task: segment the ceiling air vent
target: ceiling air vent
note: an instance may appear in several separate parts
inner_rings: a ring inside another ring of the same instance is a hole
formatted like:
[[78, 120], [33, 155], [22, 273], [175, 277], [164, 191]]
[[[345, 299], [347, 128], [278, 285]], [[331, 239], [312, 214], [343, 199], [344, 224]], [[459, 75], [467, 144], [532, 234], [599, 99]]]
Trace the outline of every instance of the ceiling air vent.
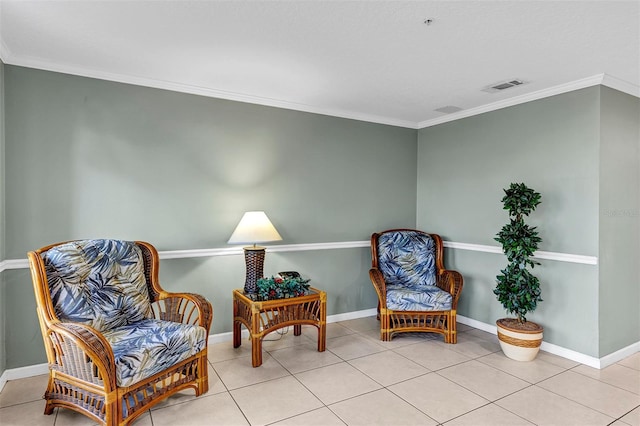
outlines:
[[435, 111], [444, 113], [449, 114], [457, 112], [462, 110], [462, 108], [455, 106], [446, 106], [442, 107], [435, 109]]
[[502, 91], [513, 87], [525, 84], [524, 80], [516, 79], [506, 81], [491, 85], [484, 88], [481, 90], [489, 93], [493, 93]]

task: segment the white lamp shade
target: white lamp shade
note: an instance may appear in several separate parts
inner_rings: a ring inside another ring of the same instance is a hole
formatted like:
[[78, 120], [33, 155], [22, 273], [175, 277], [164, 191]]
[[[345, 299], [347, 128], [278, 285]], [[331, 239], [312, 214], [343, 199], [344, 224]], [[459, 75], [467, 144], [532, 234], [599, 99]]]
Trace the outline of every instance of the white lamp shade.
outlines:
[[245, 213], [227, 243], [234, 244], [251, 244], [282, 240], [283, 239], [263, 211], [251, 211]]

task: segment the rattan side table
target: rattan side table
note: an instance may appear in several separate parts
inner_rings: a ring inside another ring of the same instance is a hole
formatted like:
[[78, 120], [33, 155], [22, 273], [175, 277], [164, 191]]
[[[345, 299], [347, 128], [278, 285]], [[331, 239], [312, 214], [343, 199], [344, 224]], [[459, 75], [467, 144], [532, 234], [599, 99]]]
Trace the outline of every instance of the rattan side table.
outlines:
[[284, 327], [293, 326], [295, 336], [301, 336], [302, 325], [312, 325], [318, 328], [318, 334], [317, 347], [319, 352], [325, 351], [326, 345], [326, 292], [310, 287], [310, 294], [297, 297], [260, 301], [254, 300], [246, 295], [242, 289], [233, 289], [233, 346], [237, 349], [241, 344], [241, 324], [249, 330], [252, 347], [252, 367], [259, 367], [262, 363], [262, 341], [265, 335]]

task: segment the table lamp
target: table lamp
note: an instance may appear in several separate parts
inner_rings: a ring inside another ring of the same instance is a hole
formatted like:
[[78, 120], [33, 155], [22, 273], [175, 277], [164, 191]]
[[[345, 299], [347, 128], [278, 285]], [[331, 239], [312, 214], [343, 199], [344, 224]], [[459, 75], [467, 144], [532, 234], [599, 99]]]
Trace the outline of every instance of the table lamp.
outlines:
[[246, 269], [246, 279], [244, 287], [245, 294], [253, 294], [257, 293], [257, 280], [263, 276], [263, 269], [265, 254], [265, 247], [256, 246], [257, 243], [262, 243], [281, 240], [283, 239], [263, 211], [251, 211], [245, 213], [228, 241], [229, 244], [254, 244], [243, 248], [245, 257]]

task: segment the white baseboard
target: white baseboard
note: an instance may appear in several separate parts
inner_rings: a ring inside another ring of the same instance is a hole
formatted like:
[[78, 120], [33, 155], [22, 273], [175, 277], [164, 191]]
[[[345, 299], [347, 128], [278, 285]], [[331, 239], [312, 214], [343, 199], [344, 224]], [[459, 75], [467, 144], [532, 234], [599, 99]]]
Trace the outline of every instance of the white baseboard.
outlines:
[[[0, 393], [8, 381], [31, 377], [44, 374], [48, 374], [48, 363], [34, 365], [5, 370], [0, 377]], [[331, 315], [327, 316], [327, 323], [343, 321], [365, 317], [372, 316], [377, 314], [377, 310], [374, 308], [372, 309], [363, 310], [340, 314]], [[208, 339], [208, 344], [213, 344], [232, 341], [233, 337], [233, 332], [226, 332], [210, 335]], [[242, 338], [246, 340], [249, 336], [248, 331], [243, 327], [242, 334]]]
[[327, 316], [327, 323], [330, 323], [344, 321], [366, 317], [377, 315], [377, 311], [376, 307], [371, 309], [363, 310], [340, 314], [336, 314]]
[[540, 348], [542, 350], [561, 357], [598, 369], [603, 368], [601, 365], [600, 359], [575, 351], [556, 345], [543, 341]]
[[8, 381], [31, 377], [46, 374], [48, 374], [49, 370], [47, 362], [42, 364], [39, 364], [5, 370], [3, 374], [0, 377], [0, 393]]
[[[593, 357], [568, 349], [552, 344], [543, 341], [541, 345], [540, 349], [553, 354], [596, 368], [600, 368], [600, 359]], [[493, 334], [497, 336], [497, 327], [491, 324], [487, 324], [476, 320], [459, 315], [457, 315], [458, 322]]]
[[[601, 369], [613, 364], [637, 352], [640, 352], [640, 341], [619, 350], [602, 358], [597, 358], [549, 343], [542, 341], [541, 350], [596, 368]], [[31, 377], [48, 373], [48, 363], [28, 366], [5, 370], [0, 377], [0, 393], [8, 381]], [[327, 323], [330, 323], [355, 319], [376, 315], [377, 308], [368, 309], [340, 314], [331, 315], [327, 317]], [[488, 324], [469, 318], [457, 314], [458, 322], [489, 333], [497, 334], [496, 326]], [[225, 332], [208, 336], [208, 343], [213, 344], [231, 341], [233, 337], [232, 332]], [[242, 333], [242, 339], [248, 338], [248, 331], [243, 328]]]
[[[640, 352], [640, 342], [637, 342], [601, 358], [594, 357], [553, 344], [543, 341], [540, 349], [550, 353], [594, 368], [601, 369], [613, 364], [637, 352]], [[457, 314], [458, 322], [493, 334], [497, 336], [497, 326], [488, 324], [469, 318]]]
[[492, 334], [497, 335], [497, 326], [488, 324], [457, 314], [456, 317], [458, 322], [469, 326]]
[[[327, 323], [331, 323], [377, 315], [377, 308], [357, 311], [341, 314], [336, 314], [327, 316]], [[233, 337], [233, 332], [226, 332], [212, 335], [209, 336], [208, 341], [209, 344], [213, 344], [232, 341]], [[241, 335], [243, 339], [247, 339], [249, 335], [248, 331], [243, 326]]]
[[630, 345], [615, 352], [600, 358], [600, 368], [604, 368], [615, 363], [624, 359], [640, 351], [640, 342], [637, 342]]

